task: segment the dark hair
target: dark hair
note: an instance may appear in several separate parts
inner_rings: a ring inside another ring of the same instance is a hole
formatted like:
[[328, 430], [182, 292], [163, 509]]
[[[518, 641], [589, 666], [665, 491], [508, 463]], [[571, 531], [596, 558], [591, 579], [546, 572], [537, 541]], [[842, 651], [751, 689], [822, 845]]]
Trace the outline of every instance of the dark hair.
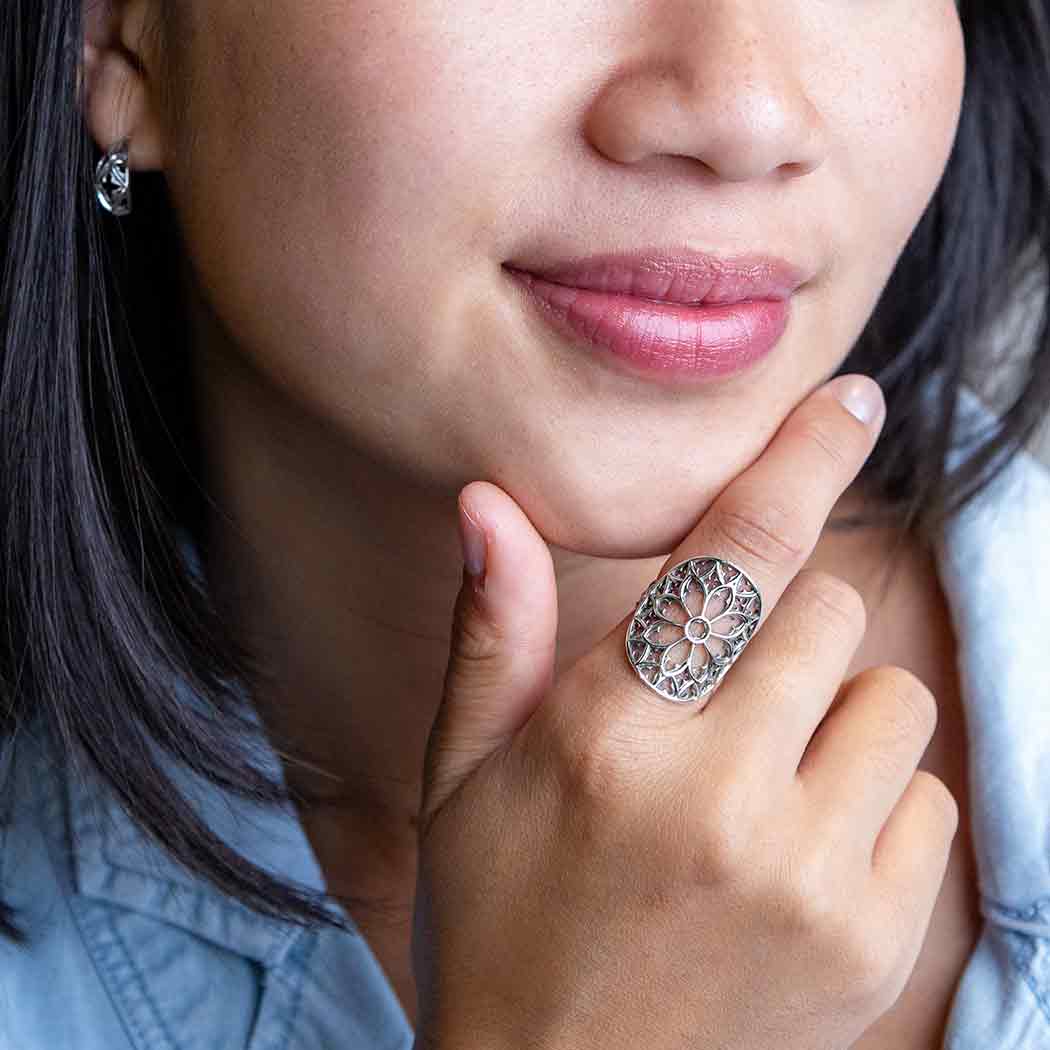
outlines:
[[[138, 824], [190, 870], [262, 913], [308, 923], [343, 924], [314, 893], [257, 869], [212, 834], [157, 761], [168, 755], [223, 788], [262, 803], [287, 802], [287, 790], [255, 764], [247, 698], [265, 671], [258, 656], [241, 648], [181, 558], [176, 530], [185, 528], [206, 558], [205, 512], [211, 502], [202, 486], [180, 275], [181, 241], [162, 173], [135, 173], [133, 215], [119, 220], [102, 214], [92, 195], [97, 151], [75, 102], [82, 41], [82, 0], [8, 0], [0, 13], [0, 245], [4, 267], [0, 299], [0, 479], [5, 497], [0, 531], [0, 567], [5, 578], [4, 634], [0, 650], [0, 769], [12, 764], [17, 729], [39, 724], [73, 768], [100, 778]], [[945, 462], [959, 388], [1001, 368], [988, 347], [1007, 320], [1004, 309], [1032, 276], [1044, 281], [1050, 241], [1050, 0], [1016, 0], [1008, 5], [962, 0], [958, 6], [967, 44], [967, 82], [957, 137], [941, 183], [904, 250], [864, 331], [838, 370], [876, 376], [887, 395], [888, 421], [859, 478], [901, 528], [929, 539], [1033, 437], [1050, 401], [1050, 313], [1045, 299], [1025, 315], [1036, 329], [1009, 361], [1015, 380], [992, 431], [950, 475]], [[932, 410], [922, 401], [925, 382], [937, 373], [946, 383]], [[13, 910], [0, 905], [0, 932], [22, 944]], [[181, 679], [202, 701], [189, 705], [175, 685]]]

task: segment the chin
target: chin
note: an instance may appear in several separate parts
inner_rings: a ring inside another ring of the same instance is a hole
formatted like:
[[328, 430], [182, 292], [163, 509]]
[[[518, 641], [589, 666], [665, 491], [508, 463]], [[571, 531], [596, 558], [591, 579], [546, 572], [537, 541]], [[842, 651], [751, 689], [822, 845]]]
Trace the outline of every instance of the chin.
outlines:
[[[631, 498], [625, 498], [623, 491], [603, 492], [599, 486], [581, 486], [559, 503], [548, 498], [534, 504], [528, 496], [519, 497], [507, 489], [545, 540], [551, 545], [577, 554], [601, 558], [640, 559], [664, 556], [680, 544], [695, 527], [722, 486], [717, 484], [708, 492], [694, 490], [692, 486], [668, 487], [653, 476], [632, 487]], [[581, 494], [590, 493], [589, 498], [581, 499]]]

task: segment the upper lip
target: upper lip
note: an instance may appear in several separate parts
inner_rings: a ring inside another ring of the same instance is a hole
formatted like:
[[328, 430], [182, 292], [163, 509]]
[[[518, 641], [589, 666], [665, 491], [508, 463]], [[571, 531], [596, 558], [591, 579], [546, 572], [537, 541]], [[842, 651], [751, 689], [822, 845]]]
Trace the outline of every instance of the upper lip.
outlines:
[[527, 273], [547, 281], [581, 289], [625, 294], [652, 300], [685, 305], [726, 304], [759, 299], [785, 300], [812, 276], [811, 271], [774, 255], [754, 253], [729, 257], [701, 253], [687, 248], [673, 248], [607, 253], [575, 258], [548, 264], [511, 261], [504, 264], [507, 269]]

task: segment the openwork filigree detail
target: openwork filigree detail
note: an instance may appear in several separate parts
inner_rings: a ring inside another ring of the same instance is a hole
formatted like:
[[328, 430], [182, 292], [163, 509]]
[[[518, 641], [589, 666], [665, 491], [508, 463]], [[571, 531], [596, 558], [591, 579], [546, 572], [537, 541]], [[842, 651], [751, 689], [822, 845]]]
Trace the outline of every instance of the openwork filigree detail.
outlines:
[[652, 583], [641, 596], [625, 637], [628, 659], [644, 682], [666, 699], [678, 702], [690, 702], [704, 698], [714, 689], [756, 631], [761, 616], [761, 597], [753, 581], [740, 569], [724, 559], [705, 557], [682, 561]]
[[130, 173], [128, 163], [128, 140], [124, 139], [105, 154], [96, 165], [95, 176], [96, 198], [104, 209], [115, 216], [123, 216], [129, 214], [131, 209]]

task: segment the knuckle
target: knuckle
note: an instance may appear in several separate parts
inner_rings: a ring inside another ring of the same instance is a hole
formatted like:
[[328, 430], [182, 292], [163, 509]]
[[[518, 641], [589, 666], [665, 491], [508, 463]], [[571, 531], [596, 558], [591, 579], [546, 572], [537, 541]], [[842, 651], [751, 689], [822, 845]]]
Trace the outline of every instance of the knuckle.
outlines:
[[917, 769], [914, 776], [917, 785], [931, 801], [932, 805], [940, 809], [943, 813], [946, 821], [953, 829], [957, 828], [960, 817], [960, 812], [958, 802], [946, 784], [934, 774], [922, 769]]
[[751, 838], [743, 813], [731, 793], [715, 793], [705, 797], [703, 821], [691, 830], [690, 838], [693, 845], [693, 885], [706, 887], [736, 884], [752, 868], [749, 845]]
[[894, 703], [887, 705], [884, 715], [890, 728], [900, 739], [910, 739], [916, 736], [931, 737], [935, 729], [938, 718], [937, 702], [932, 692], [919, 677], [901, 666], [889, 665], [874, 669], [878, 675], [881, 692], [890, 696]]
[[618, 798], [629, 775], [631, 763], [624, 748], [618, 743], [615, 736], [586, 723], [573, 720], [563, 723], [551, 744], [552, 757], [562, 789], [570, 805], [592, 807], [600, 803], [607, 804], [610, 798]]
[[892, 694], [896, 700], [895, 713], [900, 725], [901, 733], [910, 737], [918, 735], [929, 737], [933, 735], [933, 730], [937, 728], [937, 699], [919, 676], [901, 667], [894, 667], [890, 676], [892, 684]]
[[454, 650], [457, 660], [469, 665], [484, 664], [492, 661], [503, 651], [506, 641], [498, 625], [486, 620], [472, 608], [470, 599], [464, 588], [458, 597], [454, 607], [452, 629], [455, 643]]
[[845, 636], [864, 635], [867, 623], [867, 612], [865, 603], [859, 591], [845, 580], [825, 570], [803, 569], [796, 578], [799, 586], [806, 588], [806, 598], [816, 606], [822, 626], [827, 626]]
[[854, 917], [840, 923], [834, 936], [834, 956], [848, 996], [857, 1003], [869, 1004], [875, 1002], [890, 1006], [898, 990], [895, 980], [899, 965], [898, 953], [893, 938], [884, 931], [877, 931], [868, 918]]
[[818, 415], [812, 415], [800, 424], [799, 433], [803, 440], [809, 441], [820, 448], [832, 462], [837, 470], [844, 472], [855, 468], [856, 462], [851, 435], [844, 427], [835, 425], [835, 421], [822, 412]]
[[897, 967], [895, 943], [884, 923], [874, 921], [870, 910], [862, 905], [860, 896], [846, 890], [826, 851], [795, 850], [783, 863], [775, 890], [774, 913], [780, 928], [824, 964], [843, 999], [867, 1006], [874, 1000], [881, 1000]]
[[802, 855], [801, 851], [793, 851], [790, 855], [782, 859], [779, 877], [776, 881], [775, 913], [780, 924], [794, 936], [819, 940], [826, 936], [828, 931], [835, 928], [832, 902], [826, 891], [823, 866], [816, 857]]
[[745, 561], [752, 560], [775, 569], [792, 566], [806, 557], [809, 546], [803, 522], [797, 513], [790, 512], [772, 500], [747, 499], [726, 508], [714, 516], [713, 526], [716, 533], [716, 540], [726, 543], [736, 552], [741, 552]]

